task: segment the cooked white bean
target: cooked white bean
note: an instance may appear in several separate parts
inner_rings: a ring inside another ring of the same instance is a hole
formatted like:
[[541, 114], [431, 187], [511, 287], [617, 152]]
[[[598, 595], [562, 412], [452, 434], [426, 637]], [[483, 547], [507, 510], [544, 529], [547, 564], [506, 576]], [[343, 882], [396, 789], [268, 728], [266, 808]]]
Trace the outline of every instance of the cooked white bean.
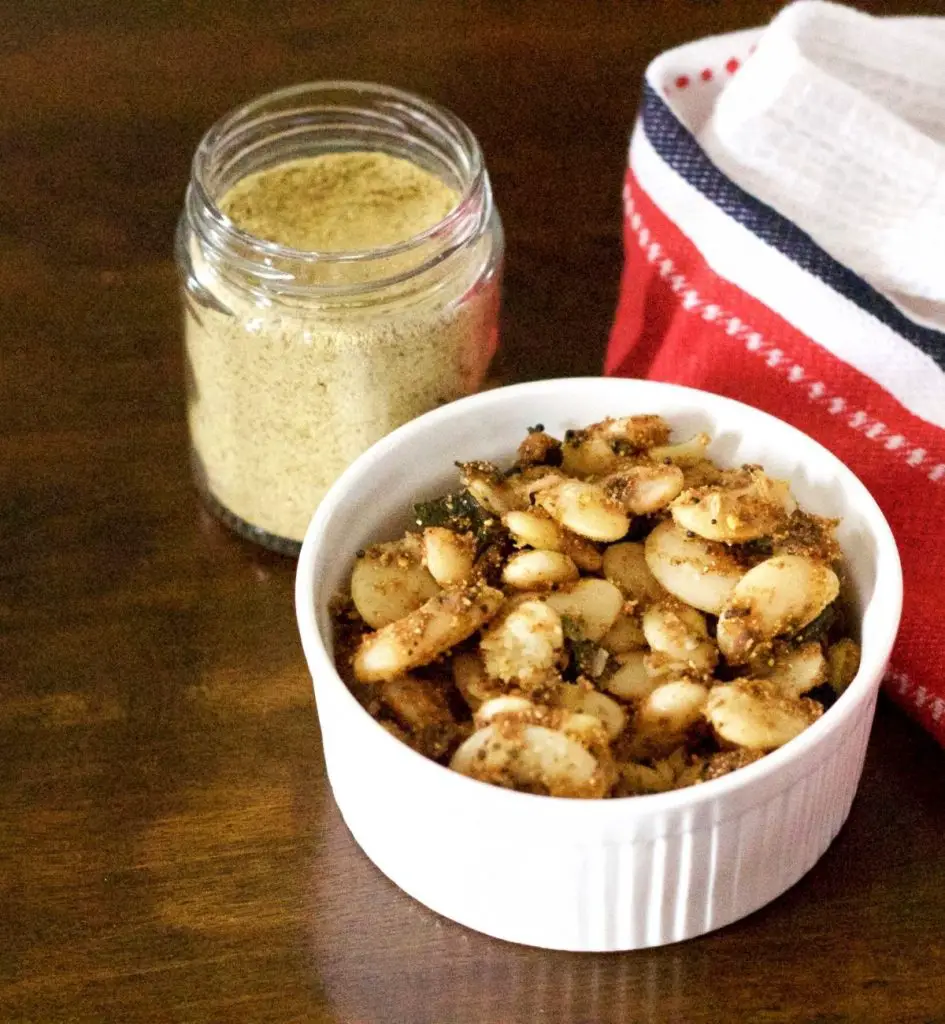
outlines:
[[502, 694], [501, 684], [486, 675], [481, 656], [477, 653], [462, 652], [452, 657], [451, 666], [454, 683], [465, 701], [472, 711], [476, 711], [484, 702]]
[[698, 668], [689, 662], [680, 660], [666, 653], [657, 651], [647, 651], [643, 658], [645, 672], [654, 686], [675, 681], [684, 680], [701, 681], [701, 677], [710, 673], [711, 669], [707, 670]]
[[517, 464], [522, 467], [541, 466], [547, 466], [556, 461], [560, 463], [562, 443], [542, 430], [530, 430], [518, 447], [516, 457]]
[[565, 734], [575, 739], [583, 745], [600, 760], [609, 757], [609, 738], [603, 722], [598, 716], [582, 711], [562, 710], [558, 712], [557, 728]]
[[608, 791], [610, 781], [601, 770], [597, 759], [578, 741], [560, 731], [537, 725], [526, 725], [513, 730], [503, 730], [500, 724], [489, 724], [476, 732], [457, 749], [450, 763], [451, 768], [465, 775], [504, 787], [567, 797], [601, 797]]
[[613, 740], [623, 731], [627, 721], [626, 712], [616, 701], [596, 690], [585, 689], [578, 685], [563, 684], [557, 691], [557, 699], [561, 706], [573, 711], [593, 716], [603, 725], [609, 739]]
[[666, 757], [684, 741], [691, 728], [700, 721], [708, 692], [705, 686], [687, 681], [675, 681], [660, 685], [639, 703], [637, 713], [632, 724], [632, 734], [626, 748], [633, 760], [660, 758]]
[[592, 540], [605, 542], [618, 540], [626, 534], [629, 528], [629, 519], [598, 485], [574, 479], [564, 480], [538, 492], [535, 499], [558, 523], [577, 534]]
[[[558, 705], [552, 708], [546, 704], [535, 704], [525, 698], [514, 696], [504, 696], [491, 700], [482, 706], [474, 717], [474, 723], [477, 729], [493, 724], [497, 725], [505, 739], [514, 739], [524, 726], [539, 726], [556, 730], [579, 743], [596, 759], [602, 782], [607, 779], [607, 789], [614, 778], [613, 758], [610, 750], [611, 728], [616, 736], [626, 722], [624, 711], [615, 702], [600, 694], [563, 683], [551, 691]], [[572, 709], [564, 703], [569, 700], [565, 693], [586, 692], [586, 699], [579, 703], [570, 698]]]
[[709, 691], [701, 684], [685, 680], [679, 680], [662, 684], [654, 689], [641, 704], [635, 724], [640, 730], [659, 732], [677, 738], [674, 745], [678, 745], [678, 737], [698, 721], [701, 717]]
[[426, 567], [437, 583], [444, 587], [454, 586], [463, 582], [471, 576], [474, 564], [475, 552], [475, 541], [472, 534], [459, 534], [454, 531], [441, 527], [428, 527], [423, 532], [423, 557]]
[[644, 544], [635, 542], [624, 542], [609, 546], [605, 551], [603, 557], [603, 571], [606, 578], [617, 586], [626, 597], [643, 605], [649, 602], [666, 596], [666, 592], [650, 570], [646, 560]]
[[353, 666], [356, 677], [365, 682], [388, 680], [429, 662], [473, 634], [499, 610], [504, 594], [480, 582], [469, 586], [453, 588], [439, 593], [401, 619], [388, 624], [363, 639], [355, 655]]
[[601, 570], [602, 556], [593, 543], [562, 527], [538, 507], [527, 511], [513, 511], [503, 516], [503, 522], [518, 545], [546, 551], [560, 552], [571, 558], [579, 570], [593, 574]]
[[707, 622], [705, 615], [697, 609], [671, 598], [653, 603], [643, 614], [642, 625], [647, 641], [653, 649], [673, 653], [678, 648], [682, 651], [692, 649], [684, 643], [691, 637], [702, 639], [708, 638]]
[[485, 702], [474, 715], [474, 724], [477, 729], [497, 721], [522, 725], [541, 725], [558, 730], [577, 740], [601, 761], [610, 759], [609, 740], [617, 736], [626, 723], [626, 714], [617, 702], [594, 690], [571, 684], [560, 683], [550, 691], [555, 705], [537, 704], [523, 697], [514, 695], [501, 695]]
[[597, 761], [603, 787], [608, 791], [616, 779], [616, 768], [610, 746], [610, 737], [606, 727], [598, 716], [583, 712], [559, 711], [558, 729], [566, 736], [582, 745]]
[[538, 721], [548, 713], [524, 697], [511, 695], [502, 695], [488, 699], [480, 706], [474, 715], [474, 723], [478, 729], [491, 722], [499, 716], [509, 716], [514, 715], [526, 721]]
[[377, 691], [382, 701], [407, 728], [416, 732], [433, 725], [455, 724], [455, 720], [444, 697], [443, 692], [432, 684], [408, 674], [380, 683]]
[[554, 609], [560, 616], [567, 616], [575, 622], [584, 638], [598, 642], [607, 634], [623, 608], [624, 600], [618, 588], [609, 581], [586, 577], [551, 594], [545, 600], [547, 605]]
[[567, 478], [559, 469], [543, 466], [532, 466], [524, 469], [520, 472], [507, 478], [506, 483], [514, 494], [518, 503], [515, 508], [528, 509], [537, 493], [559, 483]]
[[710, 441], [709, 435], [705, 433], [698, 433], [686, 441], [674, 444], [662, 445], [650, 448], [648, 454], [651, 459], [659, 462], [672, 464], [681, 467], [692, 467], [705, 460], [707, 448]]
[[785, 486], [780, 482], [770, 480], [763, 472], [753, 470], [748, 473], [749, 481], [741, 486], [729, 487], [722, 485], [691, 489], [684, 492], [673, 502], [671, 513], [677, 525], [711, 541], [744, 542], [772, 534], [787, 520]]
[[605, 477], [600, 483], [606, 494], [611, 498], [626, 512], [632, 515], [643, 515], [655, 512], [665, 507], [679, 495], [684, 485], [683, 471], [675, 465], [651, 464], [642, 464], [621, 469]]
[[669, 520], [657, 526], [647, 537], [644, 547], [646, 562], [653, 575], [665, 589], [685, 603], [711, 614], [720, 614], [745, 572], [723, 545], [710, 543], [696, 536], [689, 536]]
[[481, 461], [473, 461], [459, 464], [461, 482], [480, 504], [498, 517], [516, 508], [523, 508], [528, 504], [506, 481], [497, 467], [490, 463]]
[[636, 615], [628, 613], [621, 613], [613, 625], [600, 642], [604, 649], [613, 654], [620, 654], [630, 651], [645, 648], [646, 640], [640, 621]]
[[352, 573], [350, 587], [351, 598], [359, 614], [372, 629], [378, 629], [407, 615], [439, 592], [440, 587], [422, 563], [420, 543], [415, 535], [409, 534], [401, 540], [372, 546], [356, 561]]
[[563, 532], [556, 522], [540, 510], [530, 510], [526, 511], [512, 511], [503, 516], [503, 522], [517, 544], [540, 550], [553, 551], [561, 551], [563, 542]]
[[610, 442], [600, 435], [579, 431], [574, 437], [566, 438], [562, 447], [562, 470], [567, 474], [580, 477], [607, 473], [619, 464], [620, 456], [616, 454]]
[[834, 690], [839, 694], [845, 690], [857, 675], [861, 656], [860, 647], [852, 639], [844, 638], [829, 647], [827, 653], [827, 679]]
[[632, 651], [618, 656], [616, 660], [618, 666], [614, 672], [604, 677], [600, 683], [608, 692], [623, 700], [636, 701], [644, 699], [659, 685], [646, 671], [643, 651]]
[[488, 675], [507, 681], [531, 681], [556, 667], [564, 647], [564, 636], [559, 613], [543, 601], [529, 600], [521, 603], [486, 631], [479, 646]]
[[668, 440], [670, 432], [668, 424], [660, 417], [653, 415], [641, 415], [618, 418], [609, 418], [580, 430], [567, 431], [562, 449], [562, 468], [567, 474], [580, 476], [601, 475], [615, 469], [625, 456], [638, 453]]
[[621, 442], [632, 449], [642, 451], [668, 442], [671, 432], [670, 426], [662, 417], [654, 414], [642, 414], [623, 417], [609, 417], [585, 429], [587, 434], [602, 436], [613, 442]]
[[798, 647], [779, 652], [767, 660], [768, 662], [758, 674], [775, 684], [782, 695], [791, 698], [797, 698], [824, 682], [827, 677], [827, 664], [820, 643], [812, 641]]
[[770, 681], [738, 679], [730, 683], [714, 686], [710, 692], [706, 708], [706, 717], [719, 737], [727, 743], [746, 748], [766, 751], [776, 749], [798, 735], [822, 713], [821, 705], [809, 699], [789, 699], [779, 693], [776, 685]]
[[676, 601], [661, 601], [650, 605], [642, 615], [642, 630], [649, 645], [654, 651], [662, 653], [699, 671], [711, 671], [717, 661], [717, 648], [708, 636], [706, 620], [703, 614], [696, 609]]
[[510, 557], [503, 571], [503, 582], [516, 589], [523, 590], [549, 589], [560, 584], [576, 581], [579, 577], [579, 570], [571, 558], [559, 552], [542, 550], [531, 550], [520, 552]]
[[717, 640], [720, 649], [730, 663], [743, 663], [759, 643], [786, 634], [793, 634], [813, 620], [839, 595], [839, 579], [827, 565], [799, 555], [779, 555], [768, 559], [749, 570], [736, 585], [720, 616], [717, 629]]
[[566, 529], [562, 528], [562, 540], [561, 551], [570, 557], [582, 572], [594, 574], [599, 573], [602, 567], [602, 555], [598, 548], [593, 542]]
[[413, 677], [408, 674], [379, 684], [376, 691], [382, 703], [408, 732], [410, 745], [426, 756], [438, 759], [447, 754], [459, 736], [459, 727], [453, 716], [443, 691], [433, 683]]

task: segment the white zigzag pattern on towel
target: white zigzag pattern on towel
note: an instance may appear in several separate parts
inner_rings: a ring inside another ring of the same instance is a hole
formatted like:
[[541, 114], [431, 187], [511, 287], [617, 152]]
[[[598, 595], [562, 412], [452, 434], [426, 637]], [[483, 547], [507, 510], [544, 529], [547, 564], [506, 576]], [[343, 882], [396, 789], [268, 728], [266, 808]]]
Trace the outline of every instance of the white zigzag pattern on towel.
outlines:
[[763, 359], [771, 369], [781, 372], [791, 384], [801, 387], [809, 402], [824, 405], [830, 415], [844, 418], [847, 426], [869, 440], [882, 443], [887, 452], [899, 454], [909, 466], [923, 471], [932, 483], [945, 482], [945, 462], [930, 466], [928, 452], [924, 449], [913, 445], [900, 434], [891, 434], [884, 423], [839, 395], [828, 395], [826, 386], [820, 381], [812, 380], [807, 370], [765, 339], [760, 333], [715, 303], [705, 302], [685, 276], [677, 272], [673, 260], [665, 255], [659, 243], [654, 241], [635, 205], [629, 185], [625, 184], [623, 192], [624, 210], [629, 224], [646, 256], [647, 262], [657, 265], [659, 274], [679, 298], [683, 309], [721, 327], [729, 336], [743, 341], [747, 350]]
[[904, 700], [921, 710], [927, 708], [931, 720], [937, 724], [945, 720], [945, 701], [942, 697], [931, 694], [925, 686], [917, 685], [904, 673], [889, 668], [885, 678], [890, 688]]

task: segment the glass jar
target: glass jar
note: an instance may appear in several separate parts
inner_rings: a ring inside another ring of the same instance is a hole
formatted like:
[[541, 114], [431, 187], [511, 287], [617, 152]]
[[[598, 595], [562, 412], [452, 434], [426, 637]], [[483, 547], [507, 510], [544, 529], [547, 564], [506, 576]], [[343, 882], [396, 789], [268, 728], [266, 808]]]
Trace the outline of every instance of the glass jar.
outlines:
[[[467, 127], [451, 113], [404, 92], [374, 84], [335, 82], [304, 85], [270, 94], [232, 112], [211, 128], [197, 149], [176, 240], [176, 256], [182, 279], [188, 415], [194, 476], [210, 508], [239, 533], [282, 553], [297, 554], [310, 517], [331, 483], [357, 455], [394, 428], [422, 413], [480, 388], [497, 344], [503, 235], [479, 145]], [[405, 159], [438, 177], [458, 195], [455, 207], [433, 226], [396, 244], [359, 251], [301, 251], [253, 236], [225, 216], [218, 204], [231, 188], [248, 175], [292, 160], [324, 154], [367, 151]]]

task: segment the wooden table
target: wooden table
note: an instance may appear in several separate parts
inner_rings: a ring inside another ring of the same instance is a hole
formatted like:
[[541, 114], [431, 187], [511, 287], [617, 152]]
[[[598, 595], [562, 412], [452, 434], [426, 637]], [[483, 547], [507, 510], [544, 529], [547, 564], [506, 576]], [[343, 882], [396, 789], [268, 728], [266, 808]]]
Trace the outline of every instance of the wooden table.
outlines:
[[[945, 762], [941, 751], [890, 707], [881, 705], [862, 788], [846, 829], [811, 874], [772, 906], [710, 937], [662, 950], [607, 956], [552, 954], [493, 941], [442, 920], [400, 893], [361, 855], [339, 818], [326, 783], [311, 689], [297, 638], [292, 605], [293, 564], [240, 543], [201, 509], [190, 484], [183, 412], [177, 286], [169, 249], [192, 152], [204, 128], [234, 103], [283, 84], [331, 76], [378, 79], [431, 95], [463, 116], [482, 140], [509, 232], [502, 372], [507, 380], [598, 371], [621, 264], [619, 198], [625, 144], [645, 62], [660, 49], [695, 36], [764, 22], [780, 5], [762, 0], [648, 0], [575, 4], [560, 0], [258, 4], [247, 0], [195, 0], [189, 4], [2, 0], [0, 68], [0, 439], [2, 482], [0, 597], [0, 1017], [4, 1022], [145, 1021], [487, 1022], [945, 1021]], [[940, 10], [929, 0], [874, 8]]]

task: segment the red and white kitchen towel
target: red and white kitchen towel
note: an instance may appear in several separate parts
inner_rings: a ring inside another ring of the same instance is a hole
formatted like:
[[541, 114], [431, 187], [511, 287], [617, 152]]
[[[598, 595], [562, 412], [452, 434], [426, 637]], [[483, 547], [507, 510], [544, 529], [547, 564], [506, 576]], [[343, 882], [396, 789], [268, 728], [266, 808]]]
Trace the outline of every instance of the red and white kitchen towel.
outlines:
[[705, 39], [662, 54], [647, 71], [640, 117], [633, 134], [623, 195], [626, 256], [620, 299], [606, 358], [606, 374], [645, 377], [703, 388], [764, 408], [820, 440], [854, 470], [875, 496], [893, 527], [902, 554], [906, 601], [902, 626], [886, 683], [887, 692], [945, 745], [945, 544], [945, 18], [876, 19], [834, 4], [803, 0], [786, 8], [767, 28]]

